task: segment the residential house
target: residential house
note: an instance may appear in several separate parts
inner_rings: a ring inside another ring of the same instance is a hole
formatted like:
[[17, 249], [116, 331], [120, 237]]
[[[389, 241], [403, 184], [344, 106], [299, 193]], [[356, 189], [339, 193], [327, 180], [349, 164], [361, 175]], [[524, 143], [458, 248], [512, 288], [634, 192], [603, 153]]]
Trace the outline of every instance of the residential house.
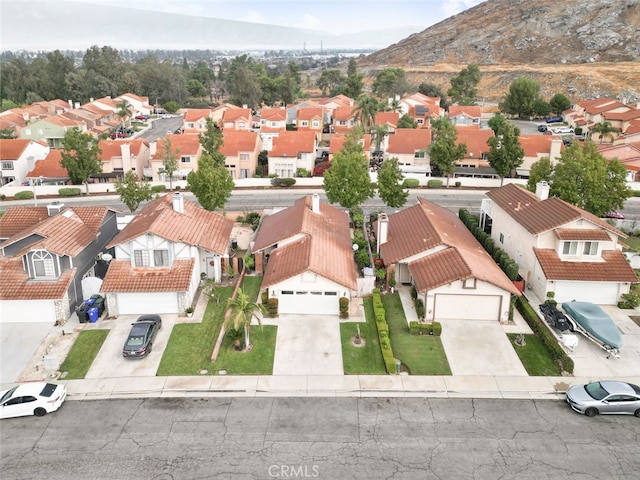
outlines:
[[151, 149], [151, 156], [150, 167], [144, 167], [144, 176], [150, 178], [154, 181], [169, 181], [168, 177], [164, 172], [164, 160], [166, 148], [166, 141], [169, 140], [171, 144], [171, 154], [175, 156], [178, 163], [178, 168], [174, 173], [173, 177], [179, 179], [185, 180], [188, 174], [198, 169], [198, 162], [202, 154], [202, 145], [200, 144], [198, 135], [188, 134], [167, 134], [164, 138], [150, 145]]
[[223, 141], [220, 151], [225, 157], [225, 164], [231, 175], [235, 179], [250, 178], [254, 176], [258, 162], [258, 156], [262, 148], [262, 141], [257, 132], [237, 130], [228, 130], [224, 132]]
[[209, 278], [220, 283], [223, 274], [228, 273], [230, 249], [230, 237], [234, 222], [218, 213], [205, 210], [187, 199], [178, 191], [149, 202], [117, 236], [110, 242], [109, 247], [115, 249], [115, 257], [110, 263], [101, 288], [109, 315], [153, 313], [179, 313], [191, 306], [201, 278]]
[[96, 116], [96, 124], [92, 127], [92, 131], [96, 133], [98, 137], [108, 133], [119, 126], [119, 120], [116, 115], [112, 110], [106, 110], [90, 103], [87, 103], [74, 110], [90, 112]]
[[222, 123], [221, 128], [223, 131], [228, 129], [239, 130], [249, 130], [252, 128], [253, 116], [250, 108], [230, 108], [225, 110], [222, 116]]
[[520, 276], [525, 280], [528, 290], [532, 291], [541, 301], [546, 300], [548, 292], [552, 292], [554, 300], [560, 303], [574, 300], [613, 305], [617, 304], [621, 295], [629, 292], [631, 284], [637, 282], [637, 277], [622, 253], [621, 241], [628, 236], [608, 223], [583, 210], [556, 197], [548, 197], [549, 185], [544, 182], [539, 182], [536, 195], [512, 183], [488, 192], [481, 208], [481, 223], [489, 232], [497, 247], [501, 248], [518, 264]]
[[597, 145], [598, 151], [599, 153], [609, 160], [617, 159], [624, 165], [627, 170], [627, 181], [640, 181], [640, 141], [632, 143], [616, 144], [601, 144]]
[[380, 126], [385, 127], [388, 134], [393, 134], [397, 128], [400, 115], [398, 112], [376, 112], [374, 124]]
[[431, 129], [422, 129], [398, 128], [394, 134], [388, 137], [388, 144], [386, 150], [386, 158], [396, 157], [400, 166], [429, 166], [430, 164], [428, 152], [428, 148], [431, 143]]
[[11, 132], [14, 137], [19, 137], [20, 129], [24, 127], [27, 123], [24, 117], [18, 113], [12, 110], [8, 110], [0, 113], [0, 130], [7, 130]]
[[48, 322], [53, 323], [66, 321], [76, 306], [97, 292], [89, 277], [97, 276], [98, 256], [105, 251], [105, 246], [117, 233], [116, 211], [106, 207], [66, 207], [62, 204], [52, 204], [45, 207], [9, 207], [0, 220], [1, 253], [0, 262], [0, 322]]
[[208, 118], [211, 118], [211, 109], [201, 109], [190, 108], [184, 109], [183, 116], [184, 121], [183, 126], [183, 134], [200, 134], [206, 132], [206, 122]]
[[102, 173], [93, 177], [100, 183], [110, 183], [118, 180], [122, 180], [126, 172], [132, 171], [141, 179], [145, 174], [144, 169], [150, 167], [151, 151], [149, 142], [141, 138], [133, 139], [100, 140], [99, 147], [101, 151], [100, 156], [102, 163]]
[[34, 168], [26, 174], [26, 178], [28, 183], [35, 185], [66, 185], [70, 180], [68, 172], [61, 164], [62, 156], [62, 150], [58, 149], [51, 149], [45, 158], [36, 162]]
[[350, 298], [357, 293], [356, 268], [353, 255], [348, 213], [319, 200], [319, 196], [315, 194], [298, 199], [293, 206], [264, 217], [256, 236], [252, 251], [255, 255], [255, 265], [258, 273], [263, 273], [262, 288], [267, 290], [269, 297], [278, 299], [279, 314], [339, 315], [339, 302], [341, 297]]
[[[330, 139], [329, 150], [329, 161], [333, 161], [334, 155], [342, 149], [346, 138], [346, 134], [336, 134], [331, 135]], [[371, 157], [371, 134], [366, 134], [358, 141], [362, 146], [364, 150], [365, 158], [369, 161]]]
[[334, 96], [330, 98], [320, 99], [319, 104], [327, 110], [330, 115], [333, 115], [333, 111], [337, 108], [342, 107], [355, 107], [355, 100], [345, 95], [341, 94], [340, 95]]
[[110, 96], [106, 96], [108, 97], [103, 97], [99, 99], [91, 99], [89, 103], [103, 110], [107, 110], [115, 113], [119, 110], [118, 104], [122, 102], [120, 102], [111, 98]]
[[562, 141], [562, 137], [557, 135], [547, 135], [521, 134], [519, 137], [520, 144], [524, 152], [523, 161], [520, 167], [517, 168], [517, 175], [523, 177], [529, 177], [530, 170], [532, 165], [543, 158], [549, 158], [553, 166], [559, 161], [561, 153], [564, 149], [564, 145]]
[[131, 108], [132, 116], [141, 115], [151, 115], [153, 111], [153, 106], [149, 104], [149, 98], [146, 96], [139, 96], [132, 93], [126, 93], [116, 97], [115, 102], [120, 103], [125, 100]]
[[495, 136], [493, 130], [479, 128], [479, 124], [472, 125], [456, 125], [456, 145], [465, 144], [467, 149], [464, 158], [456, 163], [454, 177], [488, 177], [492, 178], [497, 176], [495, 170], [488, 165], [487, 157], [490, 148], [487, 143], [489, 139]]
[[260, 130], [261, 135], [268, 134], [275, 134], [286, 130], [286, 109], [282, 108], [265, 108], [261, 108], [259, 120]]
[[326, 107], [315, 101], [307, 99], [293, 105], [289, 105], [286, 107], [287, 113], [287, 123], [292, 125], [297, 124], [297, 113], [299, 109], [313, 108], [317, 108], [319, 107], [323, 109], [323, 116], [322, 123], [326, 124], [330, 123], [330, 111]]
[[508, 321], [511, 295], [520, 295], [517, 289], [454, 212], [419, 197], [416, 205], [390, 215], [381, 214], [374, 226], [378, 252], [389, 272], [394, 271], [398, 284], [413, 285], [424, 305], [426, 320], [446, 321], [463, 319]]
[[323, 107], [308, 107], [306, 108], [299, 108], [296, 113], [295, 123], [298, 131], [302, 131], [309, 130], [315, 132], [318, 139], [320, 139], [324, 128], [325, 110]]
[[34, 167], [37, 162], [44, 159], [48, 155], [50, 148], [45, 144], [36, 141], [25, 139], [0, 139], [0, 186], [14, 182], [19, 186], [27, 181], [27, 175]]
[[358, 125], [356, 107], [346, 106], [348, 107], [337, 107], [332, 110], [332, 133], [344, 133], [352, 130], [357, 123]]
[[268, 152], [268, 171], [280, 177], [294, 177], [301, 168], [308, 172], [312, 172], [314, 167], [317, 145], [316, 134], [312, 131], [284, 131], [272, 139], [272, 143], [271, 148]]
[[79, 108], [70, 109], [66, 112], [60, 115], [72, 120], [84, 123], [88, 130], [92, 130], [99, 125], [100, 120], [100, 116], [95, 113], [85, 109]]
[[[431, 97], [417, 92], [410, 95], [406, 95], [399, 100], [400, 111], [401, 115], [407, 114], [415, 119], [419, 125], [423, 125], [429, 121], [429, 119], [437, 119], [444, 115], [444, 110], [440, 106], [440, 97]], [[426, 119], [421, 123], [419, 119]]]
[[590, 131], [596, 125], [606, 121], [611, 122], [612, 126], [621, 130], [618, 134], [612, 133], [614, 140], [621, 133], [625, 133], [631, 121], [640, 118], [640, 112], [637, 108], [629, 106], [615, 99], [607, 97], [601, 97], [596, 99], [579, 101], [573, 105], [571, 109], [563, 112], [563, 116], [566, 122], [571, 126], [575, 128], [580, 127], [587, 133], [591, 132], [591, 138], [596, 141], [600, 140], [600, 134], [595, 132]]
[[74, 128], [80, 129], [83, 133], [87, 133], [87, 125], [82, 121], [73, 120], [60, 115], [55, 116], [48, 116], [27, 125], [20, 130], [20, 138], [46, 142], [52, 148], [62, 148], [62, 142], [68, 130]]
[[451, 123], [456, 126], [467, 125], [480, 125], [480, 121], [482, 117], [482, 110], [480, 106], [454, 105], [449, 107], [448, 117]]

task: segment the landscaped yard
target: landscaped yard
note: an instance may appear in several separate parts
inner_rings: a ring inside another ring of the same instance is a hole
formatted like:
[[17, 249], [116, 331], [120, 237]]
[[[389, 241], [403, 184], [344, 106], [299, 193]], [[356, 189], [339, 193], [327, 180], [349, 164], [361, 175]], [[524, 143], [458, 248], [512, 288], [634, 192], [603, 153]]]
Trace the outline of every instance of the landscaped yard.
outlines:
[[[223, 321], [227, 300], [233, 293], [233, 287], [217, 287], [215, 293], [217, 299], [209, 302], [201, 323], [175, 325], [161, 361], [157, 376], [186, 375], [198, 375], [203, 370], [213, 373], [223, 370], [232, 375], [253, 374], [264, 374], [269, 376], [272, 372], [277, 328], [272, 326], [251, 326], [250, 337], [253, 348], [250, 352], [236, 352], [233, 347], [233, 341], [227, 338], [223, 340], [218, 358], [213, 364], [210, 360], [214, 345], [218, 337]], [[257, 298], [262, 278], [258, 277], [244, 277], [242, 287], [252, 300]]]
[[[372, 299], [369, 297], [363, 299], [366, 321], [357, 323], [353, 322], [342, 322], [340, 325], [344, 373], [348, 375], [365, 374], [369, 374], [384, 375], [386, 372], [379, 343], [378, 336], [373, 314]], [[354, 346], [351, 342], [351, 338], [356, 335], [356, 325], [359, 325], [361, 337], [366, 344], [361, 347]]]
[[60, 372], [67, 372], [64, 380], [77, 379], [84, 379], [102, 345], [109, 334], [110, 330], [106, 329], [97, 329], [95, 330], [86, 330], [79, 333], [78, 337], [73, 344], [66, 358], [60, 367]]
[[547, 350], [537, 336], [533, 335], [524, 335], [525, 341], [525, 346], [520, 346], [515, 344], [515, 340], [518, 334], [507, 334], [519, 358], [529, 375], [534, 376], [561, 376], [561, 369], [557, 362], [550, 357]]
[[395, 358], [399, 359], [412, 375], [452, 375], [446, 355], [439, 336], [424, 335], [426, 336], [410, 335], [408, 326], [399, 294], [397, 292], [392, 294], [386, 293], [382, 298], [386, 313], [387, 322], [389, 326], [391, 343]]

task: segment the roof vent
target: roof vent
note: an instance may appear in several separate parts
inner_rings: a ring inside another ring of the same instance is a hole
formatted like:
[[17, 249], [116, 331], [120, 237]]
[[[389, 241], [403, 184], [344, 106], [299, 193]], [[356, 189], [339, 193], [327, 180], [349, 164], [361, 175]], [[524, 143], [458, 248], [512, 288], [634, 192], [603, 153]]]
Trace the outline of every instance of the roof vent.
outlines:
[[47, 206], [48, 216], [53, 216], [59, 213], [63, 210], [64, 206], [65, 205], [57, 201], [56, 201], [49, 204]]

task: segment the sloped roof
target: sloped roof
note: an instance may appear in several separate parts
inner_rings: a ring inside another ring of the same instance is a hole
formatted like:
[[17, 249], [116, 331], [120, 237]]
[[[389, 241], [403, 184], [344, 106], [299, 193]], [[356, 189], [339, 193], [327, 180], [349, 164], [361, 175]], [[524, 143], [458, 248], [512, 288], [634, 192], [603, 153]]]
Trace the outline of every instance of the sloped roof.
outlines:
[[461, 115], [465, 115], [471, 118], [481, 118], [482, 114], [482, 110], [480, 106], [458, 105], [451, 105], [449, 108], [449, 118], [453, 118]]
[[64, 179], [69, 178], [68, 172], [61, 164], [61, 150], [57, 149], [52, 149], [47, 156], [43, 159], [35, 162], [34, 168], [27, 174], [26, 178], [37, 178], [41, 177], [48, 178], [60, 178]]
[[393, 135], [390, 135], [388, 144], [387, 153], [393, 154], [395, 153], [402, 154], [413, 153], [417, 150], [425, 150], [431, 143], [431, 129], [425, 129], [398, 128]]
[[570, 240], [603, 241], [610, 241], [611, 239], [609, 235], [604, 230], [598, 229], [571, 229], [561, 228], [554, 230], [554, 232], [559, 240]]
[[355, 113], [356, 107], [349, 106], [345, 106], [341, 107], [335, 107], [332, 113], [333, 120], [348, 120], [354, 117]]
[[[329, 153], [334, 154], [341, 150], [343, 146], [346, 139], [346, 134], [335, 133], [330, 135]], [[363, 134], [363, 146], [365, 153], [368, 153], [371, 147], [371, 134]]]
[[280, 108], [262, 108], [260, 114], [260, 118], [265, 120], [272, 121], [285, 121], [287, 113], [286, 109]]
[[246, 109], [242, 108], [230, 108], [225, 110], [223, 114], [223, 122], [234, 122], [240, 119], [244, 119], [250, 121], [252, 117], [251, 109], [247, 108]]
[[169, 139], [171, 143], [171, 149], [174, 153], [177, 152], [178, 158], [183, 155], [196, 156], [198, 155], [201, 149], [201, 145], [199, 141], [199, 136], [194, 134], [167, 134], [164, 138], [157, 141], [156, 148], [156, 152], [153, 156], [154, 159], [162, 159], [165, 154], [166, 144], [166, 140]]
[[324, 114], [324, 108], [320, 107], [306, 107], [300, 108], [296, 111], [296, 116], [298, 120], [311, 120], [316, 117], [320, 118], [322, 121]]
[[201, 109], [189, 108], [184, 110], [184, 118], [183, 116], [185, 122], [195, 122], [199, 120], [209, 118], [211, 114], [211, 109]]
[[63, 298], [69, 287], [73, 279], [76, 272], [75, 268], [67, 270], [62, 273], [57, 281], [31, 281], [25, 271], [20, 257], [0, 257], [0, 300], [36, 300], [59, 299]]
[[223, 143], [219, 151], [226, 156], [238, 156], [240, 152], [254, 152], [259, 137], [257, 132], [241, 130], [226, 130], [223, 135]]
[[400, 117], [400, 115], [398, 112], [377, 112], [375, 116], [375, 125], [390, 125], [396, 128]]
[[273, 145], [269, 155], [271, 157], [296, 157], [301, 152], [305, 152], [307, 153], [315, 151], [316, 139], [315, 132], [303, 130], [305, 131], [282, 131], [278, 136], [273, 138]]
[[8, 208], [2, 217], [0, 217], [0, 238], [10, 238], [28, 228], [34, 226], [48, 217], [47, 207], [17, 206]]
[[195, 259], [186, 259], [174, 260], [173, 265], [167, 268], [151, 267], [132, 267], [130, 260], [111, 260], [101, 287], [101, 292], [110, 293], [116, 292], [120, 293], [127, 292], [185, 292], [189, 289], [195, 263]]
[[111, 139], [101, 140], [98, 145], [101, 151], [100, 157], [102, 161], [110, 161], [113, 157], [122, 157], [122, 145], [130, 145], [130, 152], [132, 156], [139, 156], [143, 146], [148, 145], [147, 141], [141, 138], [137, 138], [135, 139]]
[[122, 231], [117, 234], [107, 247], [111, 247], [128, 242], [142, 235], [150, 233], [175, 243], [183, 243], [206, 249], [214, 253], [223, 254], [228, 250], [230, 235], [235, 222], [215, 212], [208, 211], [198, 206], [193, 202], [183, 197], [184, 207], [184, 213], [180, 213], [173, 210], [172, 194], [170, 193], [147, 204]]
[[0, 160], [17, 160], [21, 156], [32, 140], [26, 139], [0, 139]]
[[487, 141], [495, 136], [493, 130], [489, 129], [480, 129], [478, 125], [456, 125], [455, 127], [457, 134], [455, 143], [458, 145], [464, 143], [467, 147], [467, 152], [464, 156], [480, 159], [483, 153], [489, 152], [490, 148], [487, 143]]
[[560, 148], [564, 150], [564, 146], [562, 143], [561, 136], [555, 135], [542, 135], [524, 134], [519, 136], [519, 140], [520, 144], [523, 149], [525, 157], [536, 157], [540, 154], [544, 154], [548, 157], [550, 153], [553, 140], [561, 142]]
[[555, 250], [551, 249], [542, 249], [534, 248], [534, 253], [544, 273], [545, 277], [549, 280], [560, 280], [594, 282], [600, 281], [621, 282], [628, 282], [633, 283], [637, 282], [637, 277], [622, 252], [618, 250], [606, 251], [602, 253], [603, 262], [582, 262], [562, 261]]
[[582, 218], [625, 239], [627, 235], [594, 215], [586, 211], [568, 203], [556, 197], [550, 197], [542, 201], [534, 194], [525, 189], [514, 184], [509, 184], [502, 187], [488, 191], [487, 196], [530, 233], [534, 235], [560, 227], [568, 223]]

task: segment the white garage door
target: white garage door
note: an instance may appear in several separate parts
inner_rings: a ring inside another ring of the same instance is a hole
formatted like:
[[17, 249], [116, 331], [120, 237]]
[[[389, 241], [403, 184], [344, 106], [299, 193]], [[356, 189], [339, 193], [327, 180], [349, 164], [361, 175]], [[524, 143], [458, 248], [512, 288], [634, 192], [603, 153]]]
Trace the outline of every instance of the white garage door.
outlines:
[[178, 313], [178, 306], [177, 293], [173, 292], [165, 292], [161, 293], [118, 293], [118, 310], [119, 314], [135, 314], [154, 313], [158, 314], [165, 313]]
[[598, 304], [616, 304], [618, 299], [618, 284], [614, 283], [582, 282], [572, 282], [556, 281], [555, 292], [554, 299], [560, 303], [574, 300], [579, 301], [586, 301]]
[[0, 302], [0, 323], [50, 323], [52, 326], [56, 321], [56, 317], [55, 313], [54, 300], [16, 300], [10, 301], [6, 300]]
[[465, 319], [488, 320], [499, 320], [501, 303], [501, 296], [477, 295], [459, 295], [435, 294], [435, 307], [434, 311], [436, 320], [447, 319]]
[[279, 298], [279, 313], [286, 314], [326, 315], [339, 315], [339, 298], [337, 292], [325, 291], [316, 292], [304, 291], [282, 291]]

